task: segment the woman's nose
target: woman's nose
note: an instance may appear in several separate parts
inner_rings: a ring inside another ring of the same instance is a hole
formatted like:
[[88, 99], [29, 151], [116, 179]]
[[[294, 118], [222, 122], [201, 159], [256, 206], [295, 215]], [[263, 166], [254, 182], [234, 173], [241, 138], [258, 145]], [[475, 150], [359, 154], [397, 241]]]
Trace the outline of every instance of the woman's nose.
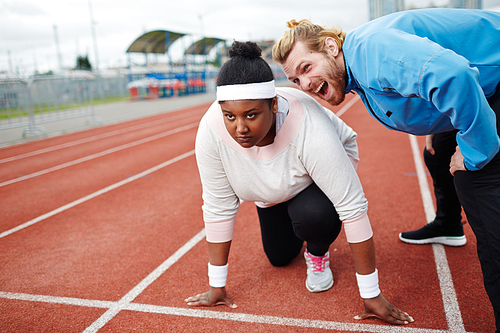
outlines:
[[239, 133], [245, 133], [247, 130], [247, 126], [245, 122], [245, 121], [240, 119], [236, 121], [236, 131]]

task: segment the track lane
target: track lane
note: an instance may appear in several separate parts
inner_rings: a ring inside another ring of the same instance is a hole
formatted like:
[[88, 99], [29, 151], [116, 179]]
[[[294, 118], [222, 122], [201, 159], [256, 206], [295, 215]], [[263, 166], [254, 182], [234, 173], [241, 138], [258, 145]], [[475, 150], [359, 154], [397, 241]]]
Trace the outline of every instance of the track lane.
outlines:
[[153, 141], [148, 144], [133, 147], [93, 160], [82, 163], [18, 183], [0, 188], [0, 195], [5, 198], [1, 204], [4, 218], [0, 222], [0, 228], [2, 232], [82, 197], [134, 175], [192, 149], [194, 145], [194, 136], [197, 128], [192, 128], [185, 131]]
[[130, 126], [118, 130], [105, 132], [98, 135], [75, 141], [71, 141], [66, 144], [60, 144], [56, 146], [49, 146], [42, 150], [36, 150], [30, 153], [35, 154], [42, 151], [41, 155], [39, 154], [23, 158], [26, 154], [17, 155], [1, 160], [7, 162], [0, 164], [0, 187], [13, 182], [34, 176], [41, 171], [51, 169], [91, 155], [98, 154], [104, 151], [111, 150], [123, 145], [129, 145], [136, 141], [143, 140], [150, 137], [160, 136], [167, 131], [171, 131], [179, 127], [196, 123], [201, 118], [202, 112], [200, 108], [194, 112], [184, 114], [172, 115], [143, 124], [135, 126]]
[[[155, 172], [148, 178], [141, 178], [76, 206], [28, 228], [3, 238], [0, 244], [2, 255], [0, 259], [0, 283], [2, 291], [46, 295], [117, 301], [200, 230], [201, 210], [193, 210], [190, 203], [183, 198], [197, 192], [198, 207], [200, 204], [199, 179], [190, 176], [196, 169], [194, 155], [190, 156]], [[173, 190], [177, 195], [164, 195]]]
[[[146, 331], [173, 329], [189, 331], [202, 327], [209, 329], [216, 327], [231, 331], [297, 331], [324, 331], [320, 329], [304, 329], [297, 326], [292, 328], [278, 324], [255, 324], [264, 315], [276, 314], [280, 317], [302, 320], [330, 320], [334, 323], [360, 324], [359, 330], [374, 331], [397, 331], [396, 327], [384, 325], [379, 320], [354, 321], [351, 316], [360, 311], [360, 302], [348, 302], [357, 293], [350, 254], [343, 235], [333, 245], [332, 262], [336, 283], [331, 292], [315, 294], [302, 291], [305, 269], [302, 258], [297, 258], [290, 267], [279, 269], [269, 267], [261, 248], [255, 211], [252, 205], [244, 203], [238, 217], [237, 232], [231, 255], [231, 295], [240, 308], [234, 311], [219, 307], [200, 313], [221, 313], [211, 319], [198, 319], [188, 316], [183, 300], [187, 295], [206, 289], [206, 264], [199, 264], [201, 256], [207, 258], [206, 245], [202, 242], [197, 245], [138, 296], [135, 302], [168, 307], [155, 309], [146, 307], [146, 313], [139, 313], [140, 309], [135, 307], [121, 312], [99, 331], [106, 332], [121, 327], [124, 332], [140, 325]], [[407, 162], [409, 151], [408, 137], [390, 135], [385, 133], [396, 133], [383, 128], [373, 134], [366, 134], [382, 126], [375, 122], [363, 124], [366, 111], [353, 108], [342, 118], [358, 132], [362, 162], [359, 171], [370, 205], [370, 217], [376, 233], [377, 259], [381, 272], [381, 287], [388, 299], [414, 316], [418, 322], [404, 328], [410, 332], [425, 331], [429, 328], [447, 329], [443, 308], [432, 256], [432, 246], [413, 246], [402, 243], [397, 239], [397, 233], [421, 225], [425, 220], [411, 158]], [[469, 242], [464, 248], [446, 249], [454, 278], [457, 270], [454, 264], [461, 263], [464, 289], [457, 288], [457, 295], [462, 309], [462, 299], [469, 305], [467, 309], [485, 309], [485, 299], [481, 297], [482, 284], [480, 275], [467, 273], [476, 266], [469, 237]], [[141, 207], [133, 205], [135, 198], [145, 196], [159, 183], [154, 181], [138, 193], [130, 191], [128, 204], [113, 200], [99, 206], [101, 212], [112, 206], [120, 206], [128, 215]], [[178, 183], [169, 196], [169, 207], [176, 207], [177, 196], [185, 201], [200, 200], [199, 193], [182, 192], [183, 185], [178, 177], [173, 177], [170, 184]], [[474, 322], [476, 313], [462, 313], [467, 331], [492, 331], [492, 317], [485, 316], [485, 323]], [[201, 215], [193, 215], [180, 220], [194, 230], [202, 227]], [[91, 272], [97, 263], [97, 271], [116, 271], [109, 258], [105, 258], [108, 268], [100, 267], [100, 263], [85, 262]], [[202, 204], [193, 201], [183, 206], [187, 210], [176, 210], [177, 214], [194, 213], [189, 211]], [[226, 312], [230, 315], [234, 313], [244, 315], [233, 321], [223, 320]], [[52, 227], [47, 224], [35, 233], [40, 237]], [[73, 216], [76, 222], [90, 210], [82, 210]], [[347, 331], [354, 326], [334, 326], [332, 330]], [[58, 282], [71, 284], [72, 275], [68, 274]], [[123, 241], [140, 235], [128, 232], [122, 237]], [[124, 262], [117, 250], [107, 254]], [[64, 228], [67, 222], [51, 220], [59, 228]], [[98, 245], [100, 251], [110, 246], [112, 239], [106, 239], [107, 245]], [[148, 208], [148, 217], [159, 209], [153, 205]], [[121, 248], [124, 253], [137, 253], [129, 246]], [[177, 228], [169, 229], [167, 237], [176, 236]], [[35, 229], [27, 229], [15, 236], [34, 233]], [[61, 294], [71, 294], [70, 289], [63, 286]], [[100, 227], [98, 237], [109, 229]], [[464, 251], [468, 253], [467, 262], [462, 260]], [[306, 302], [315, 312], [304, 309]], [[22, 262], [21, 258], [10, 257], [13, 261]], [[411, 292], [411, 297], [406, 293], [400, 293], [402, 289]], [[117, 290], [127, 290], [116, 286], [108, 286]], [[94, 219], [90, 215], [85, 225]], [[171, 193], [164, 187], [162, 193]], [[151, 180], [145, 177], [138, 182]], [[275, 304], [287, 304], [284, 308]], [[193, 175], [197, 175], [194, 164]], [[63, 256], [63, 261], [71, 259]], [[149, 263], [148, 269], [155, 266]], [[243, 323], [248, 319], [250, 324]]]
[[[6, 163], [54, 151], [66, 148], [71, 147], [109, 137], [120, 134], [127, 133], [127, 132], [145, 128], [149, 128], [156, 125], [178, 119], [185, 118], [193, 114], [193, 112], [183, 112], [178, 115], [173, 115], [169, 114], [167, 119], [164, 115], [158, 119], [154, 119], [138, 124], [131, 122], [129, 126], [112, 130], [109, 128], [103, 133], [97, 133], [91, 136], [87, 136], [79, 139], [74, 139], [71, 141], [66, 140], [61, 143], [53, 145], [49, 145], [45, 147], [21, 153], [17, 152], [18, 154], [0, 159], [0, 164]], [[200, 109], [196, 108], [197, 114]]]
[[111, 148], [105, 149], [100, 148], [98, 152], [88, 155], [86, 151], [84, 156], [79, 158], [69, 160], [69, 161], [49, 167], [45, 169], [37, 169], [39, 170], [32, 173], [8, 180], [4, 182], [0, 183], [0, 187], [6, 186], [43, 175], [75, 165], [95, 159], [130, 148], [175, 134], [198, 126], [198, 121], [191, 123], [168, 130], [166, 129], [155, 135], [149, 136], [122, 144], [113, 144]]
[[[146, 116], [148, 112], [144, 112], [145, 116], [132, 119], [95, 127], [87, 129], [45, 138], [38, 139], [19, 144], [15, 144], [6, 146], [0, 148], [0, 161], [7, 158], [11, 158], [15, 156], [32, 153], [39, 150], [42, 150], [60, 145], [65, 145], [69, 142], [89, 139], [89, 137], [98, 136], [108, 132], [123, 129], [129, 127], [140, 126], [156, 120], [160, 120], [171, 115], [178, 115], [192, 112], [196, 110], [201, 110], [201, 113], [208, 108], [211, 103], [201, 103], [196, 105], [163, 112], [157, 114]], [[145, 104], [137, 104], [136, 108], [148, 107], [147, 103]], [[165, 108], [168, 109], [167, 105]]]

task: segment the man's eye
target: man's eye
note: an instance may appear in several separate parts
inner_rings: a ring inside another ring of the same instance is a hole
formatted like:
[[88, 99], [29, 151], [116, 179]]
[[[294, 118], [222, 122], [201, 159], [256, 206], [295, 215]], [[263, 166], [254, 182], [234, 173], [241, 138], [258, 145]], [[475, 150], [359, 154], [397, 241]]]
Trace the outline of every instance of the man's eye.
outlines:
[[310, 67], [310, 65], [305, 65], [304, 67], [304, 71], [307, 71]]

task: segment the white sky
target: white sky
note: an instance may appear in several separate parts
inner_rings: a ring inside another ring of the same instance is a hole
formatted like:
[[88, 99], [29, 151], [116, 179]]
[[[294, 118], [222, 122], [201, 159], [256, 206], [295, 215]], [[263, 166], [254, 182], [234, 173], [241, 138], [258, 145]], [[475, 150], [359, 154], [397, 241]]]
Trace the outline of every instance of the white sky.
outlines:
[[[232, 40], [278, 40], [286, 28], [286, 20], [306, 18], [323, 25], [339, 25], [345, 30], [349, 31], [368, 21], [368, 0], [325, 0], [321, 1], [305, 0], [180, 0], [90, 0], [94, 19], [100, 69], [127, 65], [127, 57], [126, 50], [134, 40], [145, 32], [158, 29], [190, 34], [195, 37], [187, 37], [185, 42], [178, 41], [172, 45], [172, 55], [175, 59], [175, 48], [186, 47], [201, 36], [216, 37]], [[0, 0], [0, 72], [12, 70], [22, 75], [31, 74], [35, 68], [40, 72], [58, 69], [58, 55], [54, 29], [56, 25], [62, 63], [66, 67], [74, 67], [77, 55], [87, 55], [94, 68], [96, 64], [88, 0]], [[406, 0], [406, 5], [424, 6], [430, 0]], [[483, 7], [500, 6], [500, 0], [483, 0]], [[143, 63], [145, 58], [141, 56], [136, 62]], [[436, 5], [447, 0], [433, 0]]]

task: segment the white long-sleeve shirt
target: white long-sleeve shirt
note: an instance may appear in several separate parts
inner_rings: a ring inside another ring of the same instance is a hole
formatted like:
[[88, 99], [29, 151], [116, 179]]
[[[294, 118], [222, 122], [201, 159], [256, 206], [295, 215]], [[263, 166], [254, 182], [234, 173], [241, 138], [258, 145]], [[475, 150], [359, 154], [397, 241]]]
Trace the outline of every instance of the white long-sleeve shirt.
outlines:
[[294, 197], [313, 182], [324, 192], [334, 205], [342, 221], [364, 219], [364, 223], [360, 232], [371, 236], [371, 229], [366, 213], [368, 204], [355, 169], [358, 159], [356, 133], [332, 112], [324, 108], [310, 96], [296, 89], [290, 88], [277, 88], [278, 99], [279, 109], [283, 109], [288, 104], [288, 113], [277, 134], [273, 143], [262, 147], [243, 148], [232, 138], [225, 128], [223, 115], [218, 103], [214, 102], [201, 120], [196, 139], [196, 157], [203, 188], [203, 213], [206, 229], [206, 237], [209, 242], [223, 242], [231, 240], [233, 236], [235, 217], [241, 200], [255, 202], [258, 207], [268, 207], [288, 200]]

